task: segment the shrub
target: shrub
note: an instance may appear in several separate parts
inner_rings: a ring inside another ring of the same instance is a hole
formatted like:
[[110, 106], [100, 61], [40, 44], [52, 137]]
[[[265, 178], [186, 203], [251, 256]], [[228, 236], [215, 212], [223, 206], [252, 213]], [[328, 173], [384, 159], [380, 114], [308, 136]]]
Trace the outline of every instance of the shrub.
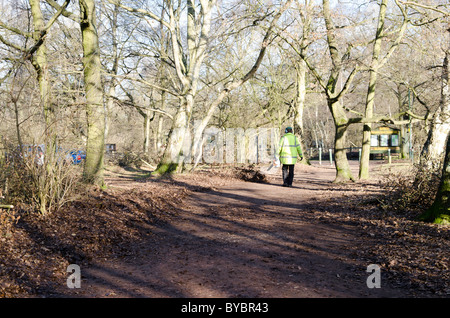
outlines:
[[128, 167], [138, 169], [141, 167], [142, 163], [143, 154], [139, 153], [135, 153], [131, 151], [126, 151], [120, 155], [118, 159], [117, 164], [122, 167]]
[[16, 147], [7, 144], [5, 157], [0, 163], [0, 181], [5, 203], [12, 204], [23, 210], [30, 212], [36, 211], [44, 215], [60, 208], [65, 204], [75, 199], [79, 188], [81, 177], [80, 167], [73, 165], [64, 158], [62, 153], [47, 153], [42, 157], [34, 150], [26, 152], [22, 151]]
[[384, 194], [383, 198], [379, 199], [380, 205], [384, 210], [400, 214], [412, 214], [416, 217], [422, 212], [431, 206], [435, 198], [439, 184], [440, 176], [436, 173], [425, 173], [417, 167], [414, 167], [409, 173], [391, 173], [383, 178], [385, 179], [381, 181]]

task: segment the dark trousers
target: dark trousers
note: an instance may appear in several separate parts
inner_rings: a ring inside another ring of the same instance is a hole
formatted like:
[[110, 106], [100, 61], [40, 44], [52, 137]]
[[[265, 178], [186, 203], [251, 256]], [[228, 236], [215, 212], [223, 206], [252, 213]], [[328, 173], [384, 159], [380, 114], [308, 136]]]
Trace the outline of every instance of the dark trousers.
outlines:
[[292, 186], [294, 175], [294, 169], [295, 165], [283, 165], [282, 167], [283, 185], [286, 186]]

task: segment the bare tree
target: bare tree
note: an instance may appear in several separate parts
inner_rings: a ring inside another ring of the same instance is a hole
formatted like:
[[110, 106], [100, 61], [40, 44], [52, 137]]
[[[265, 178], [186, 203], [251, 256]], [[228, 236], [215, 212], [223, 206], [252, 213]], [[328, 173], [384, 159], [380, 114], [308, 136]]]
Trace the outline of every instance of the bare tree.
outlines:
[[354, 65], [345, 80], [345, 83], [340, 90], [338, 86], [340, 76], [343, 76], [343, 68], [349, 56], [352, 45], [348, 45], [344, 52], [340, 51], [336, 33], [337, 28], [333, 20], [329, 0], [323, 0], [322, 5], [322, 12], [326, 29], [327, 46], [332, 65], [328, 75], [327, 81], [319, 74], [318, 67], [312, 64], [311, 59], [302, 52], [300, 52], [302, 58], [305, 62], [311, 72], [317, 80], [327, 98], [327, 105], [332, 115], [335, 127], [335, 155], [336, 177], [334, 181], [337, 183], [355, 180], [350, 169], [345, 149], [347, 129], [350, 123], [344, 107], [342, 103], [342, 99], [349, 90], [355, 77], [359, 71], [359, 67]]
[[103, 177], [104, 167], [103, 159], [105, 150], [105, 111], [103, 103], [103, 88], [101, 76], [101, 72], [102, 68], [100, 60], [99, 43], [97, 28], [95, 4], [95, 0], [79, 0], [80, 12], [80, 26], [82, 35], [83, 55], [83, 62], [86, 98], [87, 128], [87, 136], [86, 157], [84, 169], [84, 178], [87, 182], [103, 186], [104, 181]]
[[180, 24], [182, 19], [181, 14], [184, 10], [181, 1], [177, 4], [171, 1], [167, 1], [168, 20], [148, 10], [131, 8], [122, 4], [115, 0], [107, 0], [110, 2], [117, 5], [126, 10], [157, 21], [169, 30], [171, 41], [171, 56], [167, 57], [175, 70], [177, 81], [177, 93], [171, 92], [179, 98], [179, 105], [173, 120], [171, 131], [169, 135], [169, 141], [158, 168], [159, 173], [164, 173], [172, 171], [178, 166], [178, 159], [194, 105], [194, 100], [197, 93], [199, 81], [199, 72], [206, 54], [207, 45], [209, 41], [213, 6], [214, 7], [217, 0], [201, 0], [198, 6], [194, 0], [186, 0], [187, 25], [186, 34], [186, 46], [182, 42], [183, 36]]
[[[163, 174], [175, 170], [180, 163], [181, 148], [196, 104], [195, 100], [200, 82], [200, 71], [207, 55], [211, 38], [211, 25], [213, 17], [213, 9], [216, 4], [216, 0], [189, 0], [177, 4], [170, 1], [165, 2], [167, 14], [167, 19], [148, 10], [131, 8], [122, 4], [115, 0], [107, 0], [130, 12], [155, 20], [168, 29], [170, 36], [170, 55], [160, 56], [167, 64], [172, 66], [175, 72], [176, 80], [173, 86], [176, 90], [164, 90], [178, 98], [179, 104], [173, 119], [171, 129], [169, 133], [167, 145], [156, 172]], [[198, 131], [202, 133], [221, 101], [234, 89], [240, 86], [253, 76], [261, 63], [270, 40], [274, 23], [272, 23], [263, 40], [259, 54], [250, 70], [238, 79], [230, 81], [223, 87], [216, 98], [210, 105]], [[186, 13], [186, 28], [184, 33], [181, 27], [183, 11]], [[198, 148], [200, 139], [197, 135], [194, 139], [194, 155]], [[274, 15], [274, 21], [278, 19], [291, 0], [289, 0], [279, 13]], [[157, 85], [152, 85], [159, 89]], [[185, 3], [186, 8], [182, 7]]]
[[97, 30], [96, 11], [95, 0], [79, 0], [79, 15], [70, 12], [53, 0], [44, 0], [64, 16], [78, 23], [80, 27], [82, 38], [83, 58], [82, 62], [83, 66], [84, 87], [86, 102], [87, 135], [86, 152], [86, 159], [84, 163], [84, 168], [83, 177], [86, 182], [102, 186], [104, 185], [104, 171], [105, 133], [105, 109], [103, 101], [103, 82], [101, 77], [102, 73], [102, 67], [100, 59], [100, 53], [99, 38]]
[[[282, 37], [289, 45], [296, 54], [296, 57], [292, 57], [296, 76], [296, 94], [294, 102], [295, 111], [294, 120], [294, 132], [298, 137], [303, 149], [306, 149], [304, 141], [305, 137], [303, 118], [307, 89], [307, 76], [308, 68], [303, 56], [308, 56], [308, 47], [314, 42], [313, 29], [314, 10], [315, 6], [314, 1], [306, 0], [304, 2], [296, 1], [296, 6], [293, 10], [294, 14], [298, 12], [299, 18], [295, 17], [295, 20], [300, 20], [300, 26], [296, 25], [296, 28], [301, 28], [301, 33], [295, 32], [290, 33], [284, 28]], [[308, 163], [308, 154], [304, 151], [304, 156], [306, 160], [302, 160], [302, 163]]]
[[254, 76], [261, 64], [265, 55], [267, 48], [271, 42], [274, 33], [274, 29], [278, 21], [284, 12], [291, 4], [292, 0], [288, 0], [274, 15], [261, 43], [258, 55], [253, 65], [248, 72], [247, 72], [241, 77], [228, 81], [221, 90], [217, 97], [210, 105], [206, 115], [203, 118], [196, 129], [196, 133], [194, 136], [194, 143], [192, 152], [196, 159], [194, 164], [197, 164], [199, 160], [201, 137], [205, 128], [211, 119], [216, 109], [224, 99], [232, 91], [241, 86]]
[[42, 12], [40, 0], [29, 0], [32, 19], [32, 31], [25, 31], [13, 26], [8, 25], [0, 21], [0, 28], [7, 30], [13, 34], [20, 36], [25, 40], [24, 43], [31, 42], [31, 45], [20, 46], [14, 42], [0, 36], [0, 42], [19, 52], [21, 55], [17, 60], [18, 62], [30, 60], [35, 70], [40, 92], [40, 101], [43, 111], [46, 127], [46, 132], [48, 144], [48, 151], [55, 151], [55, 136], [53, 127], [56, 121], [54, 116], [55, 112], [50, 101], [50, 85], [48, 73], [47, 48], [45, 43], [45, 39], [49, 30], [68, 5], [70, 1], [66, 0], [56, 13], [46, 22]]
[[[391, 33], [397, 34], [396, 37], [385, 56], [382, 56], [382, 43], [387, 37], [385, 26], [386, 13], [388, 5], [388, 0], [381, 0], [378, 21], [373, 47], [372, 59], [369, 70], [370, 77], [368, 83], [368, 88], [365, 107], [365, 118], [372, 118], [374, 115], [374, 107], [375, 97], [378, 75], [381, 69], [386, 63], [400, 43], [407, 29], [409, 21], [406, 10], [405, 8], [400, 6], [397, 0], [396, 2], [401, 11], [403, 16], [401, 25], [398, 29]], [[361, 155], [359, 175], [359, 179], [367, 179], [369, 176], [370, 143], [372, 123], [365, 123], [363, 129], [362, 151]]]
[[[427, 173], [439, 171], [441, 168], [445, 155], [444, 156], [446, 134], [450, 131], [450, 82], [450, 68], [449, 64], [450, 54], [450, 41], [449, 45], [445, 52], [445, 56], [443, 64], [441, 83], [441, 97], [439, 106], [433, 117], [427, 140], [424, 145], [420, 160], [420, 166], [423, 171], [422, 173]], [[447, 36], [450, 40], [450, 29], [447, 29]]]

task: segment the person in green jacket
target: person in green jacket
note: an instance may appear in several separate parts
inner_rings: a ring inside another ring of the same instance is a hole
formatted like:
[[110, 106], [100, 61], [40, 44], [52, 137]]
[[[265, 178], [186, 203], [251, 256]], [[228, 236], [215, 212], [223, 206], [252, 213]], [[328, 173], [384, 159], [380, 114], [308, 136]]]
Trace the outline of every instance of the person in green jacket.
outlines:
[[285, 135], [280, 139], [279, 150], [278, 154], [282, 168], [283, 186], [288, 187], [292, 187], [293, 180], [294, 176], [294, 168], [298, 158], [302, 159], [302, 151], [300, 143], [297, 138], [293, 133], [292, 127], [287, 127], [285, 130]]

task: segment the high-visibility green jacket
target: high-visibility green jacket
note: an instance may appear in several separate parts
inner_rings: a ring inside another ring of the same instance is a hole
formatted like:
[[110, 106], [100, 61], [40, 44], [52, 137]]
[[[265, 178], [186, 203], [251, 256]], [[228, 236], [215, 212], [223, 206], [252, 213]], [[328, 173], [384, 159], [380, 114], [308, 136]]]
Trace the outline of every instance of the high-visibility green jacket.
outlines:
[[298, 156], [302, 157], [302, 151], [301, 146], [296, 136], [292, 133], [287, 133], [280, 139], [279, 150], [279, 157], [281, 164], [286, 165], [291, 165], [296, 164]]

